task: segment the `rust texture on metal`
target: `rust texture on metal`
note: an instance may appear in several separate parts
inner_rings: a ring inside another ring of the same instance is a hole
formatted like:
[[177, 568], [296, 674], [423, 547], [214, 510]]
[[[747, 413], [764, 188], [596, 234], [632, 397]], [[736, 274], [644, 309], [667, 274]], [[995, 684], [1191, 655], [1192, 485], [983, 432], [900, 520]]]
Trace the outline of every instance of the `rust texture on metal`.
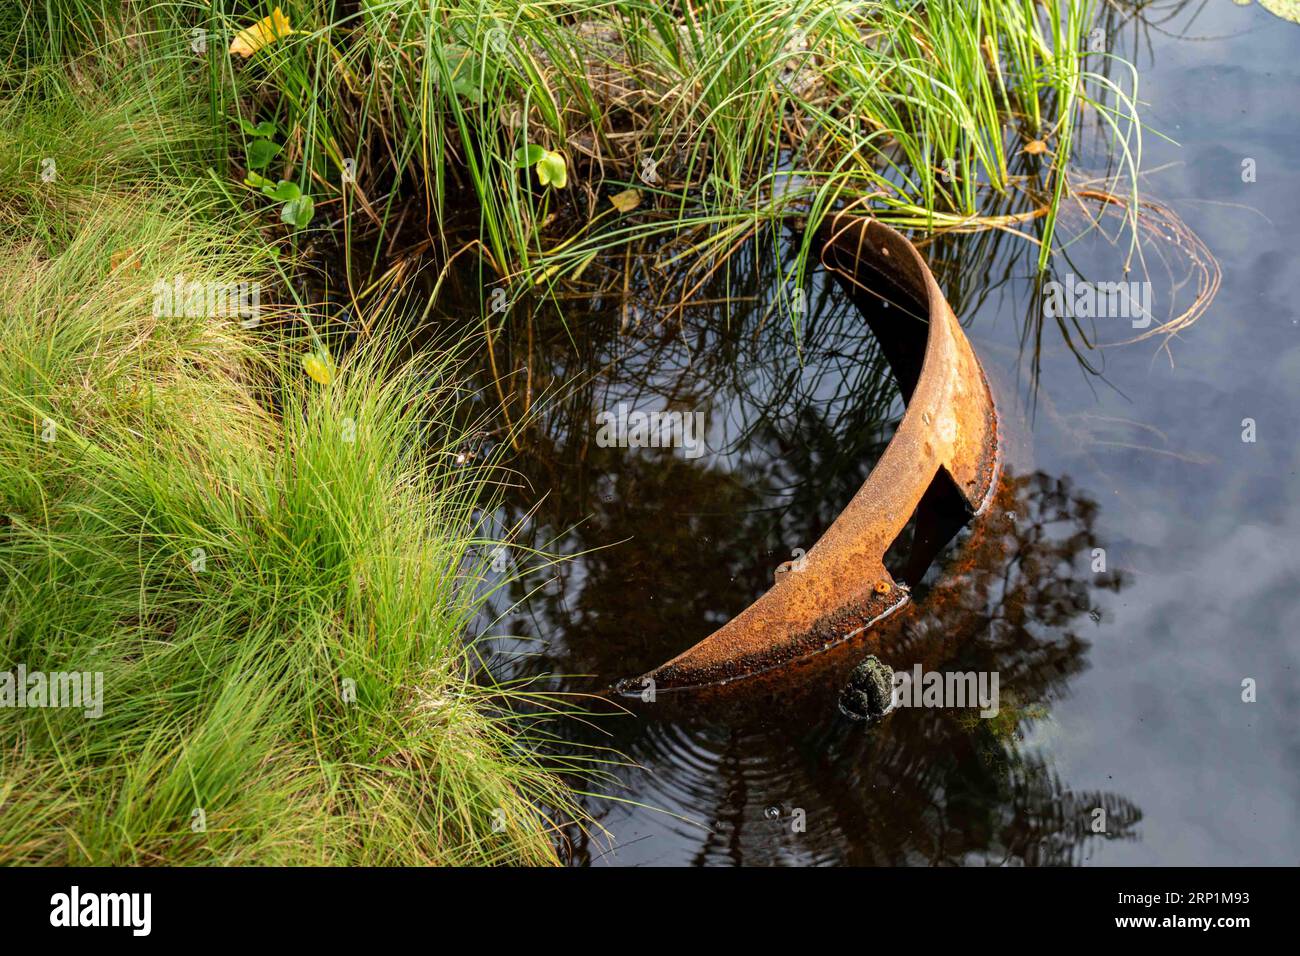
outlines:
[[908, 604], [908, 590], [885, 569], [884, 554], [946, 470], [970, 517], [982, 513], [991, 497], [999, 466], [997, 418], [987, 381], [965, 334], [918, 250], [897, 231], [866, 217], [839, 216], [826, 226], [821, 255], [824, 266], [845, 286], [877, 334], [907, 402], [905, 414], [890, 444], [852, 500], [806, 555], [801, 569], [779, 574], [775, 585], [736, 617], [691, 648], [628, 685], [632, 690], [652, 679], [657, 690], [723, 683], [753, 675], [831, 646], [854, 635]]

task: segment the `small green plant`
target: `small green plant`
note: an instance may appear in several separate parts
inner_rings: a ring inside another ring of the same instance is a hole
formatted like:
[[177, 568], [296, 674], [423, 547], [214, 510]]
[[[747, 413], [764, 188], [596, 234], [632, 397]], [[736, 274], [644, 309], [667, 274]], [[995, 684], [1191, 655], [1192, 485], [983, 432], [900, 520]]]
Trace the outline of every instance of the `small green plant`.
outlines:
[[515, 155], [515, 167], [521, 169], [531, 166], [535, 170], [539, 183], [544, 186], [550, 186], [556, 189], [564, 189], [567, 184], [567, 166], [565, 158], [561, 153], [547, 150], [535, 144], [530, 144], [519, 149]]
[[248, 172], [244, 181], [246, 185], [261, 191], [263, 195], [282, 205], [280, 219], [296, 230], [304, 229], [314, 217], [314, 201], [310, 195], [305, 194], [297, 183], [289, 180], [273, 180], [262, 175], [258, 170], [265, 170], [280, 152], [282, 147], [272, 139], [277, 131], [274, 121], [265, 120], [255, 124], [240, 116], [239, 123], [242, 130], [250, 138], [245, 150], [245, 162]]
[[489, 59], [476, 57], [473, 50], [456, 44], [445, 44], [442, 49], [451, 77], [449, 86], [453, 93], [475, 105], [483, 103], [484, 97], [478, 79], [492, 69]]

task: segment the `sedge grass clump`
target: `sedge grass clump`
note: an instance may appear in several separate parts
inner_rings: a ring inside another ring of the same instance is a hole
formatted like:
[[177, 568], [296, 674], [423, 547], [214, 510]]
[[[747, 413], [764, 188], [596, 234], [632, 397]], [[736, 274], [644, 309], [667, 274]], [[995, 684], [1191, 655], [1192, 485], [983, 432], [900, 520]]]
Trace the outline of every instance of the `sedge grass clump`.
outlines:
[[[272, 289], [276, 257], [254, 223], [234, 214], [225, 190], [203, 171], [206, 142], [182, 131], [205, 128], [192, 87], [158, 98], [98, 75], [95, 111], [74, 109], [86, 91], [73, 75], [28, 86], [0, 112], [0, 205], [6, 218], [0, 263], [0, 672], [102, 674], [102, 713], [53, 706], [0, 710], [0, 862], [87, 864], [376, 864], [553, 862], [551, 820], [570, 813], [567, 794], [524, 745], [509, 691], [476, 681], [463, 639], [476, 610], [475, 508], [485, 497], [486, 472], [439, 453], [459, 441], [449, 400], [450, 357], [431, 355], [418, 368], [397, 366], [379, 345], [341, 360], [324, 386], [302, 370], [303, 341], [288, 322], [249, 329], [245, 318], [168, 305], [160, 293], [179, 275], [189, 288], [222, 289], [252, 281]], [[53, 181], [26, 174], [55, 131], [62, 162]], [[97, 164], [104, 136], [118, 144], [111, 163]]]

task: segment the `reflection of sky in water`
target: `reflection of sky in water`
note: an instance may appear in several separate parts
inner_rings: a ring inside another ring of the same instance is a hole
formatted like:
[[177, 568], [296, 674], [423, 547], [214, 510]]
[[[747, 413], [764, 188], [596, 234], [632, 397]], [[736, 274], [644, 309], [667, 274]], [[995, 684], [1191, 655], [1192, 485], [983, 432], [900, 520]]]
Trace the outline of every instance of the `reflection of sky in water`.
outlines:
[[[1091, 533], [1128, 582], [1116, 591], [1084, 586], [1100, 615], [1028, 624], [1046, 643], [994, 661], [1032, 660], [1062, 634], [1074, 633], [1091, 647], [1064, 657], [1073, 676], [1039, 681], [1049, 716], [1023, 724], [1022, 765], [1004, 777], [983, 771], [979, 749], [933, 713], [897, 712], [873, 733], [824, 716], [825, 708], [762, 698], [742, 717], [669, 718], [653, 711], [592, 741], [625, 750], [646, 769], [619, 772], [627, 788], [616, 795], [711, 823], [714, 835], [664, 814], [602, 801], [601, 818], [619, 846], [599, 863], [1001, 861], [1123, 863], [1294, 863], [1300, 855], [1300, 562], [1300, 506], [1296, 414], [1300, 401], [1300, 250], [1288, 226], [1300, 220], [1300, 129], [1294, 120], [1300, 28], [1225, 2], [1187, 10], [1162, 29], [1218, 39], [1186, 43], [1152, 30], [1139, 60], [1146, 121], [1181, 142], [1181, 150], [1147, 134], [1143, 160], [1151, 173], [1144, 193], [1173, 207], [1220, 258], [1224, 284], [1210, 312], [1172, 344], [1174, 368], [1153, 342], [1088, 354], [1102, 376], [1086, 376], [1054, 328], [1042, 332], [1040, 385], [1028, 409], [1031, 351], [1022, 347], [1023, 317], [1031, 311], [1032, 246], [1005, 242], [989, 264], [976, 237], [929, 249], [1003, 404], [1003, 417], [1032, 431], [1032, 460], [1015, 464], [1071, 480], [1074, 494], [1097, 503]], [[690, 594], [679, 616], [638, 602], [638, 576], [599, 555], [563, 567], [564, 594], [518, 618], [516, 633], [554, 634], [556, 621], [580, 622], [588, 647], [576, 657], [559, 651], [551, 666], [614, 677], [639, 672], [706, 634], [726, 613]], [[755, 424], [753, 405], [731, 399], [737, 390], [763, 394], [789, 372], [789, 362], [764, 365], [754, 353], [730, 371], [726, 385], [694, 386], [683, 407], [720, 399], [710, 422], [710, 448], [716, 451]], [[685, 503], [734, 504], [756, 513], [791, 498], [780, 470], [769, 471], [770, 443], [745, 458], [709, 455], [708, 468], [744, 474], [751, 498], [730, 498], [715, 485], [680, 486]], [[1137, 807], [1128, 839], [1085, 840], [1021, 834], [1055, 812], [1081, 817], [1101, 793], [1115, 796], [1115, 819]], [[822, 358], [798, 375], [804, 396], [834, 423], [844, 376], [862, 376], [861, 363]], [[734, 576], [785, 559], [793, 541], [780, 527], [742, 539], [751, 555], [715, 554]], [[1087, 238], [1072, 247], [1070, 269], [1094, 281], [1118, 281], [1121, 251]], [[600, 393], [593, 407], [658, 410], [677, 375], [672, 368], [642, 394], [622, 384]], [[812, 472], [821, 497], [846, 501], [863, 476], [830, 465]], [[797, 837], [763, 811], [798, 805], [833, 838]], [[1102, 340], [1128, 337], [1127, 320], [1096, 320]], [[674, 495], [648, 487], [649, 497], [627, 507], [671, 508]], [[622, 462], [623, 477], [651, 472], [665, 453], [651, 450], [642, 473]], [[1258, 161], [1258, 182], [1241, 183], [1241, 158]], [[1239, 701], [1244, 677], [1258, 681], [1258, 703]], [[1241, 443], [1241, 419], [1258, 422], [1258, 443]], [[849, 451], [857, 455], [889, 435], [889, 425]], [[668, 563], [681, 557], [681, 539], [664, 539]], [[1161, 317], [1162, 273], [1153, 267], [1157, 318]], [[595, 604], [589, 593], [601, 587], [624, 592]], [[803, 423], [783, 421], [779, 433], [800, 436]], [[666, 638], [678, 624], [699, 631]]]
[[[1042, 740], [1066, 780], [1121, 791], [1144, 810], [1140, 841], [1096, 844], [1094, 863], [1296, 863], [1300, 852], [1300, 467], [1300, 324], [1300, 253], [1293, 227], [1300, 219], [1300, 129], [1294, 109], [1300, 93], [1300, 27], [1282, 23], [1254, 7], [1242, 10], [1225, 3], [1207, 5], [1186, 31], [1190, 36], [1242, 36], [1187, 44], [1152, 33], [1156, 54], [1141, 65], [1146, 121], [1181, 143], [1181, 150], [1148, 134], [1144, 162], [1148, 169], [1178, 163], [1149, 177], [1146, 193], [1173, 206], [1222, 262], [1224, 284], [1209, 314], [1172, 346], [1176, 368], [1146, 344], [1107, 353], [1105, 375], [1123, 394], [1071, 374], [1066, 361], [1044, 362], [1046, 387], [1056, 408], [1129, 419], [1158, 428], [1166, 439], [1131, 431], [1124, 439], [1211, 460], [1203, 465], [1115, 447], [1090, 448], [1091, 464], [1039, 413], [1034, 434], [1038, 467], [1069, 474], [1101, 504], [1098, 531], [1113, 563], [1132, 570], [1136, 582], [1125, 593], [1103, 598], [1103, 618], [1092, 634], [1091, 668], [1069, 685], [1069, 697], [1053, 708], [1053, 732]], [[995, 375], [1012, 365], [993, 356], [988, 344], [1007, 341], [1009, 323], [994, 316], [1023, 314], [1005, 301], [988, 303], [970, 326], [978, 350]], [[1241, 703], [1239, 683], [1246, 676], [1258, 681], [1258, 703]], [[1241, 420], [1250, 416], [1259, 424], [1257, 444], [1241, 442]], [[1257, 183], [1241, 183], [1241, 159], [1257, 160]]]

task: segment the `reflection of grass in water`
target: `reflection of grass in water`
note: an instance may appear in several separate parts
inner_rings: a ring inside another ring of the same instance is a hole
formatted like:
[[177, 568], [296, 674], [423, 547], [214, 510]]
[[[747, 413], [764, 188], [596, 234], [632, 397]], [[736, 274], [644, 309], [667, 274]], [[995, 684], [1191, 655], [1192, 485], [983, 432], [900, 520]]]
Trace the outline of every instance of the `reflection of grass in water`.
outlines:
[[[103, 672], [103, 717], [85, 720], [80, 710], [5, 710], [0, 735], [0, 860], [12, 863], [471, 863], [554, 860], [544, 803], [568, 820], [569, 798], [524, 746], [533, 730], [506, 714], [513, 691], [474, 684], [460, 639], [477, 604], [458, 571], [470, 543], [472, 503], [483, 495], [484, 472], [453, 467], [422, 450], [452, 444], [443, 391], [429, 395], [412, 373], [386, 375], [375, 353], [353, 355], [327, 388], [309, 383], [298, 364], [297, 330], [264, 317], [264, 328], [249, 333], [232, 317], [154, 315], [152, 284], [178, 275], [207, 284], [261, 280], [267, 302], [274, 268], [272, 250], [203, 175], [214, 133], [193, 86], [156, 64], [141, 70], [128, 46], [79, 62], [73, 78], [55, 63], [5, 77], [7, 97], [0, 111], [0, 214], [5, 224], [0, 264], [0, 670]], [[43, 155], [57, 159], [52, 181], [37, 178]], [[447, 372], [443, 359], [432, 358], [423, 372]]]
[[[695, 305], [662, 338], [643, 328], [621, 333], [609, 315], [569, 314], [563, 322], [543, 309], [511, 315], [496, 340], [499, 368], [529, 367], [535, 392], [551, 396], [535, 405], [537, 428], [529, 433], [516, 464], [521, 472], [519, 492], [508, 497], [499, 524], [513, 528], [535, 506], [528, 544], [573, 555], [574, 568], [554, 568], [563, 581], [580, 575], [585, 593], [604, 597], [568, 605], [565, 589], [539, 592], [528, 601], [533, 620], [514, 619], [513, 631], [545, 635], [576, 627], [593, 637], [581, 647], [565, 641], [567, 659], [543, 650], [542, 659], [562, 669], [619, 678], [635, 668], [625, 659], [617, 671], [607, 656], [617, 647], [628, 616], [638, 617], [638, 632], [679, 635], [721, 623], [773, 583], [772, 572], [797, 547], [809, 548], [856, 491], [887, 441], [900, 404], [897, 387], [861, 314], [821, 276], [811, 285], [802, 356], [790, 349], [788, 327], [765, 319], [760, 293], [776, 279], [774, 264], [752, 242], [736, 256], [747, 266], [724, 298], [721, 277], [702, 291], [716, 305]], [[711, 457], [690, 464], [677, 457], [592, 447], [595, 415], [622, 402], [644, 410], [672, 407], [707, 410], [715, 430]], [[520, 601], [539, 578], [515, 581], [508, 597]], [[654, 609], [637, 614], [648, 588], [655, 596]], [[619, 607], [615, 595], [627, 595], [629, 606]], [[506, 393], [520, 402], [520, 387]], [[640, 540], [613, 544], [631, 534]]]
[[[764, 299], [779, 282], [780, 274], [759, 240], [745, 243], [733, 256], [738, 268], [733, 278], [718, 276], [700, 289], [701, 296], [666, 324], [616, 329], [605, 298], [593, 309], [519, 308], [502, 318], [492, 337], [491, 381], [495, 392], [517, 410], [509, 418], [525, 418], [531, 410], [526, 400], [545, 394], [548, 400], [538, 409], [543, 439], [580, 447], [597, 411], [614, 407], [617, 402], [669, 402], [676, 407], [711, 407], [745, 416], [731, 441], [741, 447], [762, 431], [775, 431], [786, 444], [796, 444], [800, 432], [786, 415], [815, 394], [818, 407], [850, 433], [855, 424], [881, 422], [897, 393], [874, 339], [856, 310], [819, 275], [807, 297], [799, 353], [791, 352], [787, 327], [770, 321]], [[645, 281], [624, 294], [650, 314], [658, 314], [649, 300], [659, 290]]]
[[1047, 719], [1049, 715], [1046, 706], [1040, 703], [1022, 703], [1012, 694], [1001, 695], [998, 713], [988, 718], [981, 717], [976, 709], [962, 713], [957, 720], [966, 731], [973, 733], [984, 732], [990, 735], [993, 739], [1002, 743], [1018, 739], [1022, 723]]

